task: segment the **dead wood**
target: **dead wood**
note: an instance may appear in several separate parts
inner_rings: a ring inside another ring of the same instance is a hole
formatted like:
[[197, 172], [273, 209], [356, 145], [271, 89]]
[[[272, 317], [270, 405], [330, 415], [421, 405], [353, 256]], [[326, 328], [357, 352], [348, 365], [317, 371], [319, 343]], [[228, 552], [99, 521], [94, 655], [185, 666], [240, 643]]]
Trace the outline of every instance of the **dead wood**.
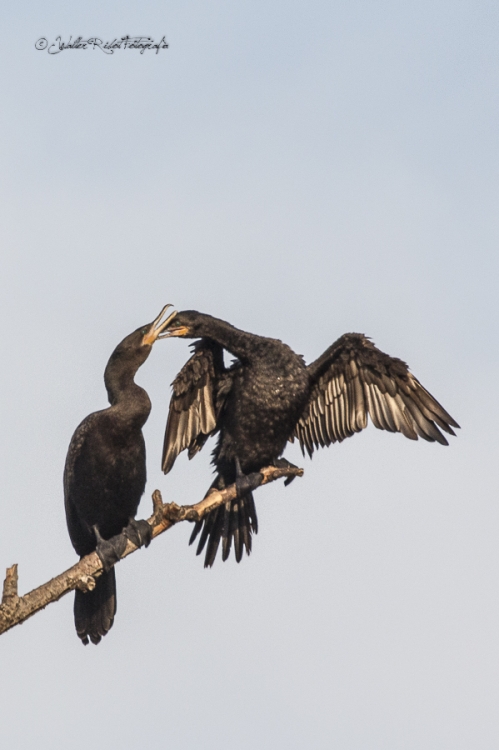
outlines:
[[[95, 551], [83, 558], [69, 569], [23, 596], [18, 596], [18, 568], [17, 563], [7, 569], [0, 607], [0, 634], [23, 622], [40, 610], [76, 588], [83, 590], [92, 590], [95, 586], [95, 581], [103, 572], [102, 562]], [[236, 485], [234, 484], [223, 490], [211, 490], [205, 498], [195, 505], [180, 506], [174, 503], [163, 503], [160, 491], [156, 489], [152, 495], [154, 510], [153, 514], [147, 521], [152, 527], [152, 538], [154, 539], [177, 523], [184, 521], [197, 521], [213, 509], [224, 503], [237, 497]], [[257, 473], [262, 476], [249, 475], [262, 485], [284, 477], [303, 476], [303, 469], [291, 467], [282, 468], [266, 467]], [[122, 555], [121, 560], [139, 548], [127, 539], [127, 545]]]

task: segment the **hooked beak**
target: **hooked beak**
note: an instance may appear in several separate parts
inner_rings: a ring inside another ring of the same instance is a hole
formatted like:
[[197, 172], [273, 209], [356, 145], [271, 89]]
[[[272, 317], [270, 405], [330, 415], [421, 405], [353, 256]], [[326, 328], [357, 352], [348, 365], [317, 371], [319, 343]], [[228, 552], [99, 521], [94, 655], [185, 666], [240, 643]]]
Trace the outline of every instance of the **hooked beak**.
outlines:
[[150, 326], [148, 330], [144, 335], [142, 341], [142, 345], [152, 346], [158, 338], [164, 338], [161, 335], [164, 330], [177, 314], [177, 311], [172, 312], [167, 318], [163, 320], [165, 312], [173, 305], [167, 304], [161, 311], [160, 313]]

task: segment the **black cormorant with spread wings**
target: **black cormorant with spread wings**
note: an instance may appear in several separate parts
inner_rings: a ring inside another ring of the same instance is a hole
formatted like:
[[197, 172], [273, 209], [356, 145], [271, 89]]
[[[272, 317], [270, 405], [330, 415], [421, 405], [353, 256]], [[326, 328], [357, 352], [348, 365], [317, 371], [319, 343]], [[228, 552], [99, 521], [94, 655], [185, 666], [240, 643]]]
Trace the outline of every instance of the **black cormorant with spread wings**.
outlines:
[[[311, 455], [315, 449], [344, 439], [365, 428], [369, 417], [377, 428], [401, 433], [411, 440], [423, 439], [445, 445], [449, 444], [440, 430], [452, 435], [457, 423], [411, 373], [405, 363], [382, 352], [363, 334], [345, 333], [316, 360], [307, 366], [302, 357], [281, 341], [244, 332], [221, 320], [195, 311], [178, 312], [166, 328], [165, 335], [197, 339], [193, 354], [174, 380], [164, 443], [162, 469], [169, 473], [180, 451], [187, 450], [190, 459], [201, 449], [209, 436], [220, 433], [212, 458], [218, 474], [211, 486], [220, 489], [267, 465], [290, 465], [281, 455], [287, 443], [297, 438], [303, 451]], [[241, 560], [244, 548], [250, 554], [253, 534], [257, 532], [257, 519], [252, 492], [246, 492], [237, 499], [217, 508], [195, 525], [190, 543], [201, 533], [197, 550], [199, 555], [206, 545], [205, 567], [213, 565], [221, 540], [223, 561], [228, 558], [233, 540], [237, 562]], [[223, 350], [237, 357], [230, 368], [224, 367]]]
[[[76, 590], [74, 608], [75, 624], [78, 635], [86, 646], [89, 639], [96, 645], [112, 626], [116, 609], [116, 587], [114, 565], [124, 550], [127, 536], [139, 546], [150, 541], [150, 527], [147, 522], [134, 520], [146, 481], [145, 447], [142, 429], [150, 413], [151, 405], [147, 392], [134, 382], [136, 372], [149, 356], [153, 343], [159, 338], [172, 316], [164, 319], [168, 304], [154, 322], [138, 329], [129, 335], [116, 347], [107, 364], [104, 376], [110, 407], [88, 415], [77, 428], [70, 442], [64, 472], [65, 509], [70, 538], [77, 553], [82, 557], [96, 550], [103, 563], [105, 571], [96, 581], [95, 589], [87, 593]], [[125, 532], [118, 540], [108, 540]]]

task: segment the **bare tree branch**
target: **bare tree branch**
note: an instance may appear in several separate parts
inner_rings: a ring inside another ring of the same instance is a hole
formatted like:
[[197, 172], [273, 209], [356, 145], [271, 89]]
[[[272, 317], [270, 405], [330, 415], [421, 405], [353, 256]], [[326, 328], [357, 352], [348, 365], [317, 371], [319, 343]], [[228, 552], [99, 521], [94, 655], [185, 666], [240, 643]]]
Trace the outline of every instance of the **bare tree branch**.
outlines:
[[[92, 552], [66, 571], [21, 597], [18, 594], [18, 568], [17, 563], [7, 569], [0, 607], [0, 634], [23, 622], [40, 610], [75, 589], [90, 591], [95, 587], [95, 581], [103, 572], [102, 562], [96, 552]], [[154, 513], [147, 521], [152, 527], [152, 537], [155, 538], [176, 524], [184, 520], [195, 521], [201, 520], [207, 513], [226, 502], [237, 497], [236, 485], [234, 484], [221, 491], [212, 489], [205, 498], [195, 505], [180, 506], [174, 503], [163, 504], [160, 490], [154, 490], [153, 497]], [[279, 468], [267, 467], [245, 478], [255, 486], [266, 484], [280, 478], [302, 476], [304, 470], [294, 467]], [[136, 551], [138, 547], [127, 539], [127, 544], [121, 559]]]

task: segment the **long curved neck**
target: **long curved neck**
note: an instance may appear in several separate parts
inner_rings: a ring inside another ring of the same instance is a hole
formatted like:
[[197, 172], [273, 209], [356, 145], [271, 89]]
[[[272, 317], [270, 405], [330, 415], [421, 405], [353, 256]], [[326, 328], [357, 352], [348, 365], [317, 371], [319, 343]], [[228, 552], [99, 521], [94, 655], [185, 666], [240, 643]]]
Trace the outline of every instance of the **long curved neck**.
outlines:
[[110, 358], [104, 374], [104, 379], [109, 401], [114, 411], [120, 414], [125, 421], [129, 421], [140, 428], [146, 421], [151, 409], [151, 403], [146, 391], [134, 382], [135, 374], [142, 363]]
[[208, 315], [203, 315], [203, 321], [200, 327], [200, 337], [212, 339], [218, 343], [243, 362], [247, 362], [251, 360], [260, 346], [264, 345], [267, 340], [263, 337], [248, 333], [236, 328], [230, 324], [224, 321]]

